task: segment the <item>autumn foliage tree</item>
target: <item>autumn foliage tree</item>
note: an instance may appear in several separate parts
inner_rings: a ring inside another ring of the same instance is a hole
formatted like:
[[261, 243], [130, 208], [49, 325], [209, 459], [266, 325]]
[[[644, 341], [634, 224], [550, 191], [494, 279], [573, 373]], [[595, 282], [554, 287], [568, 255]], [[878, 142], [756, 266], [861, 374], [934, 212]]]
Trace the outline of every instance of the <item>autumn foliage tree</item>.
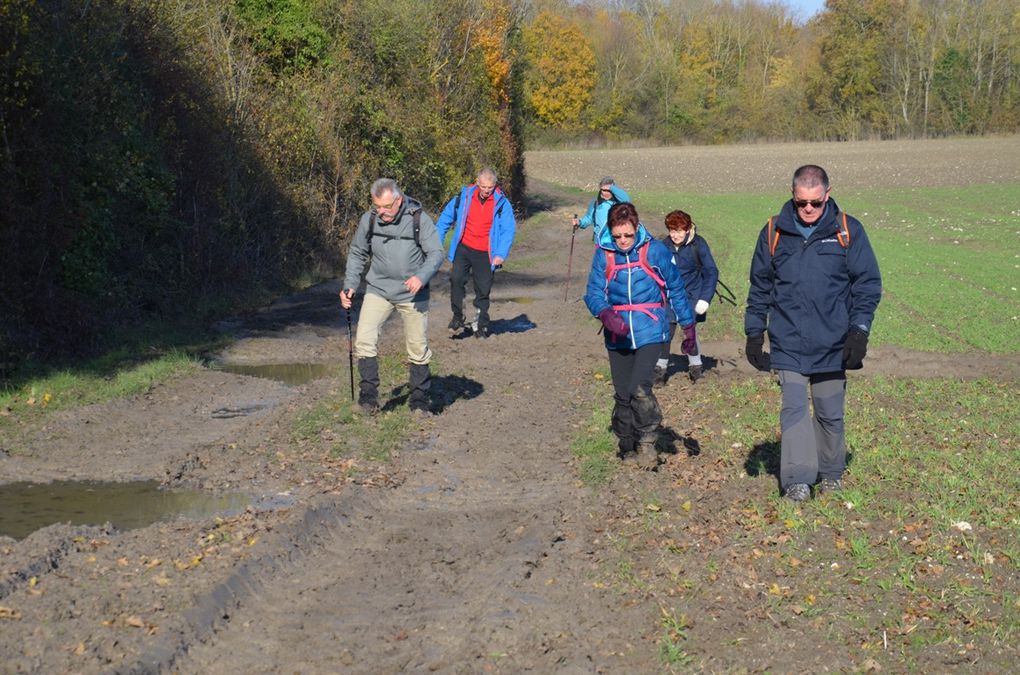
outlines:
[[526, 93], [532, 115], [539, 126], [568, 130], [583, 127], [587, 121], [585, 114], [591, 104], [596, 81], [593, 51], [580, 28], [566, 19], [548, 11], [543, 11], [526, 27], [524, 41], [529, 68], [526, 80]]

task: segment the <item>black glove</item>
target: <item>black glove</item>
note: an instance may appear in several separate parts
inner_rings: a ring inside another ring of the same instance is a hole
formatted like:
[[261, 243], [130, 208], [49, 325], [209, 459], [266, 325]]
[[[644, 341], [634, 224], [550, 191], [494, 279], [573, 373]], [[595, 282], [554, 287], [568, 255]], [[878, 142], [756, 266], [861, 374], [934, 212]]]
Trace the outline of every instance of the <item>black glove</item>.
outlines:
[[745, 354], [748, 361], [753, 367], [759, 370], [767, 370], [769, 365], [768, 360], [763, 352], [764, 334], [760, 334], [747, 337], [745, 348]]
[[844, 345], [842, 357], [844, 369], [851, 370], [861, 369], [867, 352], [867, 345], [869, 336], [867, 332], [856, 327], [850, 330]]

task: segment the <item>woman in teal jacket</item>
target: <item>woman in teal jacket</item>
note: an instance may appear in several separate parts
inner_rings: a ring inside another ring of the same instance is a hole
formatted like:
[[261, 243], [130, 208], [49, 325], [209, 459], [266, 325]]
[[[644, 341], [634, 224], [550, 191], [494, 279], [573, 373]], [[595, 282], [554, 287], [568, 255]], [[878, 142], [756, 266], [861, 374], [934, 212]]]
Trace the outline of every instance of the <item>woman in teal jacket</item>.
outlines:
[[600, 181], [598, 194], [590, 203], [585, 214], [579, 219], [575, 216], [573, 220], [574, 228], [586, 229], [593, 225], [593, 240], [597, 245], [602, 239], [606, 232], [606, 225], [608, 212], [611, 207], [618, 203], [631, 202], [628, 194], [621, 188], [615, 185], [614, 179], [610, 176], [606, 176]]
[[662, 417], [660, 408], [652, 390], [654, 366], [663, 343], [669, 340], [669, 322], [674, 315], [684, 331], [683, 350], [688, 353], [696, 352], [695, 322], [680, 273], [663, 243], [651, 237], [639, 220], [636, 208], [625, 202], [613, 206], [607, 214], [607, 228], [595, 251], [588, 280], [585, 301], [588, 308], [603, 323], [614, 389], [612, 428], [619, 440], [619, 455], [624, 461], [635, 457], [643, 468], [654, 469], [657, 465], [656, 441]]

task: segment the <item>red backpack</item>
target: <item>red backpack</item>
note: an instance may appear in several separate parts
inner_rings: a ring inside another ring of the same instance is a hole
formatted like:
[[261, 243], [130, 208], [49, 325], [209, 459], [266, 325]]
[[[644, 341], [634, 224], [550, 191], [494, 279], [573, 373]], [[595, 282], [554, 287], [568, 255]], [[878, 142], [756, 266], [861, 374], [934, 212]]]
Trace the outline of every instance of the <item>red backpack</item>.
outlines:
[[637, 261], [618, 264], [615, 259], [615, 252], [607, 249], [602, 249], [606, 258], [606, 288], [608, 292], [608, 284], [624, 269], [638, 267], [642, 268], [649, 277], [656, 282], [661, 294], [661, 301], [657, 303], [648, 303], [621, 305], [612, 305], [615, 310], [622, 310], [641, 311], [655, 320], [659, 319], [652, 313], [651, 309], [669, 306], [665, 286], [665, 282], [648, 261], [647, 251], [651, 242], [639, 248]]

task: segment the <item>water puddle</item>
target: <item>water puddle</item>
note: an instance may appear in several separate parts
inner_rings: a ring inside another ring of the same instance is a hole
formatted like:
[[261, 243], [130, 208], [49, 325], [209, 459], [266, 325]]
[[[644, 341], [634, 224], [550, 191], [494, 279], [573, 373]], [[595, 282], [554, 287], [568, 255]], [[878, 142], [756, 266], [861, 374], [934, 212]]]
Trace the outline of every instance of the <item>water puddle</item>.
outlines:
[[214, 365], [213, 369], [231, 373], [273, 380], [289, 386], [296, 386], [308, 383], [318, 379], [334, 376], [338, 373], [338, 365], [328, 363], [305, 363], [250, 365], [228, 364], [219, 363]]
[[135, 529], [178, 517], [203, 518], [216, 515], [227, 516], [242, 512], [253, 501], [250, 496], [238, 493], [217, 495], [191, 490], [161, 490], [157, 481], [109, 482], [75, 481], [59, 481], [51, 483], [16, 482], [0, 486], [0, 535], [21, 539], [35, 531], [51, 524], [69, 522], [75, 525], [100, 525], [109, 522], [121, 530]]
[[508, 298], [504, 300], [497, 300], [494, 302], [502, 302], [518, 304], [532, 304], [536, 302], [536, 298], [527, 296], [522, 296], [518, 297], [514, 297]]

